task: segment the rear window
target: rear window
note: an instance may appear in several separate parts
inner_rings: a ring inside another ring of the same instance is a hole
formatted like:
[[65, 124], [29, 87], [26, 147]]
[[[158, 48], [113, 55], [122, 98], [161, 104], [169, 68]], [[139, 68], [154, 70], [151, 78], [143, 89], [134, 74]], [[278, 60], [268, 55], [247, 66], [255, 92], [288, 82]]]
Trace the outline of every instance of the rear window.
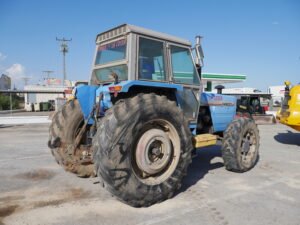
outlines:
[[104, 64], [117, 61], [122, 60], [126, 58], [126, 40], [124, 39], [102, 45], [99, 46], [97, 50], [96, 61], [95, 59], [95, 64], [98, 65]]

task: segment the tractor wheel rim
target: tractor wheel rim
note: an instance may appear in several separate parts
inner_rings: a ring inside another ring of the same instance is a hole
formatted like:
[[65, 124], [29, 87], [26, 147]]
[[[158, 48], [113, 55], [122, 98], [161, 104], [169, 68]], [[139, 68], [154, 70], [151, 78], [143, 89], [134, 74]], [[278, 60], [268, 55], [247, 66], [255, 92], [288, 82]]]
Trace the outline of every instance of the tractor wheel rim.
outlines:
[[242, 156], [242, 160], [245, 165], [248, 166], [252, 165], [252, 161], [255, 159], [256, 153], [256, 148], [257, 144], [256, 137], [255, 133], [252, 131], [248, 131], [244, 134], [241, 145], [242, 151], [241, 150]]
[[179, 160], [180, 154], [180, 141], [179, 136], [174, 126], [167, 121], [159, 119], [161, 120], [155, 120], [148, 123], [151, 124], [151, 128], [145, 131], [140, 137], [137, 144], [134, 157], [135, 161], [137, 177], [144, 183], [151, 185], [159, 184], [169, 178], [176, 168]]
[[139, 140], [136, 151], [137, 164], [140, 169], [149, 175], [155, 174], [159, 172], [169, 163], [171, 151], [171, 143], [169, 138], [165, 132], [159, 129], [150, 129], [143, 134]]

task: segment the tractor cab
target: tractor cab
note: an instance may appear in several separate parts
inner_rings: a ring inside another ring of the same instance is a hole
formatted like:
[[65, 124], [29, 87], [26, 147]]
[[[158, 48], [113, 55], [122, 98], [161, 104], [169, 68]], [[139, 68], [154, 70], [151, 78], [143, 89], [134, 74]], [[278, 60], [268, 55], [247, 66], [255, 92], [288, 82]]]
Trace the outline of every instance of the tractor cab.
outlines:
[[[207, 124], [214, 127], [213, 131], [216, 132], [224, 130], [228, 122], [232, 120], [234, 110], [232, 106], [235, 106], [235, 100], [227, 96], [223, 96], [215, 94], [208, 94], [202, 93], [201, 78], [201, 69], [203, 65], [203, 53], [200, 41], [201, 37], [197, 36], [194, 48], [189, 41], [166, 34], [131, 25], [125, 24], [97, 35], [96, 42], [96, 48], [92, 72], [91, 81], [91, 85], [100, 85], [101, 89], [98, 93], [103, 92], [107, 89], [116, 93], [112, 96], [105, 95], [113, 103], [103, 104], [107, 108], [119, 99], [140, 93], [154, 93], [167, 96], [171, 100], [176, 101], [184, 113], [189, 122], [190, 126], [196, 129], [199, 119], [200, 114], [209, 114], [213, 115], [215, 123], [210, 120]], [[214, 108], [214, 113], [209, 111], [208, 107], [217, 105], [226, 107], [224, 115], [224, 108]], [[201, 113], [199, 113], [200, 105], [200, 100], [204, 104]], [[203, 130], [202, 125], [196, 130]], [[218, 116], [222, 113], [222, 117]], [[227, 109], [229, 105], [231, 108]]]
[[[104, 84], [114, 82], [117, 76], [118, 81], [135, 80], [140, 80], [154, 82], [179, 83], [191, 86], [199, 86], [200, 81], [196, 66], [193, 59], [191, 44], [189, 41], [180, 38], [131, 25], [125, 24], [115, 28], [99, 34], [96, 39], [96, 49], [94, 62], [91, 81], [92, 84]], [[202, 53], [201, 47], [199, 42], [196, 53], [202, 58], [199, 54]]]
[[[189, 41], [176, 37], [162, 33], [131, 25], [125, 24], [97, 35], [96, 42], [96, 48], [90, 84], [103, 86], [110, 85], [115, 85], [120, 86], [118, 92], [120, 97], [124, 97], [125, 93], [144, 92], [152, 92], [166, 95], [171, 99], [178, 99], [180, 105], [189, 121], [196, 123], [199, 108], [200, 94], [200, 77], [203, 55], [200, 43], [200, 37], [197, 37], [197, 42], [195, 48], [193, 48]], [[114, 102], [119, 98], [114, 96], [110, 99]], [[193, 56], [193, 49], [196, 57]]]

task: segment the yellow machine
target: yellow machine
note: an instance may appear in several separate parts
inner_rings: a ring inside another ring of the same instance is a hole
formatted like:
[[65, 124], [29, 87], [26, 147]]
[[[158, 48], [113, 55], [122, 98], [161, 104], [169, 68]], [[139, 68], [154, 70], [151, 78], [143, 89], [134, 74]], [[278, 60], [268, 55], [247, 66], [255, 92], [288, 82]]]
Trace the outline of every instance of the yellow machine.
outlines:
[[285, 95], [284, 99], [282, 103], [281, 109], [277, 112], [277, 116], [276, 117], [280, 122], [281, 123], [291, 127], [296, 130], [300, 132], [300, 84], [296, 85], [291, 88], [290, 87], [290, 82], [286, 80], [285, 85], [286, 85], [285, 90]]

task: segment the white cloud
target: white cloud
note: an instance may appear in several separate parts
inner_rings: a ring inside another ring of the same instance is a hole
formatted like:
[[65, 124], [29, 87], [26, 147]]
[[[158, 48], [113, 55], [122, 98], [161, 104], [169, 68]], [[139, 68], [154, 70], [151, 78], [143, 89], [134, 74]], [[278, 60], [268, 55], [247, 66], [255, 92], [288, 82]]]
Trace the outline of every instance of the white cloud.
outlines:
[[279, 22], [278, 21], [274, 21], [273, 20], [272, 25], [279, 25]]
[[16, 63], [17, 64], [14, 64], [7, 69], [6, 70], [5, 72], [13, 79], [16, 80], [20, 79], [25, 76], [25, 67], [20, 64]]
[[[27, 76], [27, 72], [24, 66], [18, 63], [16, 63], [8, 67], [1, 69], [1, 64], [0, 66], [0, 72], [5, 74], [9, 76], [11, 78], [12, 86], [18, 88], [18, 89], [22, 89], [24, 84], [24, 78], [26, 77], [30, 79], [31, 79], [35, 76]], [[2, 69], [3, 72], [1, 72]]]
[[7, 56], [0, 52], [0, 61], [2, 61], [6, 59], [7, 57]]

